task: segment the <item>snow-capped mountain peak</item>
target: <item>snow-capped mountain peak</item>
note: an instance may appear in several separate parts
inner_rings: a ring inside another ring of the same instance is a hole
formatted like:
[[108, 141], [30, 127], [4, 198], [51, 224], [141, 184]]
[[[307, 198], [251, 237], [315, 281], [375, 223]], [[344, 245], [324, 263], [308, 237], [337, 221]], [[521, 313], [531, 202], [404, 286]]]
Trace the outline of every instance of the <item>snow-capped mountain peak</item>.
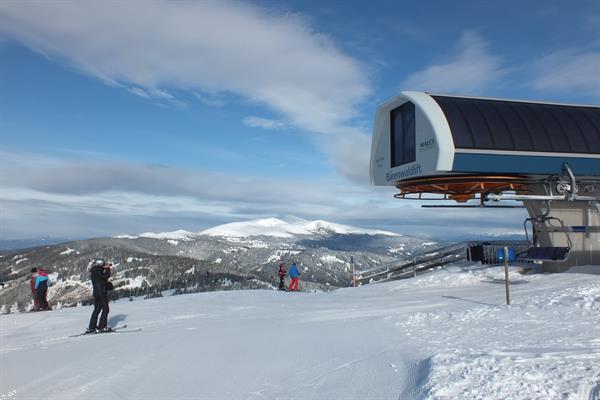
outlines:
[[318, 234], [322, 235], [333, 234], [363, 234], [370, 235], [403, 236], [399, 234], [387, 231], [367, 229], [341, 224], [321, 220], [309, 221], [297, 218], [291, 218], [288, 220], [284, 220], [276, 218], [264, 218], [253, 220], [229, 223], [213, 227], [197, 233], [181, 230], [160, 233], [148, 232], [137, 235], [119, 235], [114, 238], [125, 239], [150, 238], [156, 239], [186, 241], [193, 240], [199, 235], [234, 237], [265, 236], [288, 238], [297, 235], [313, 235]]
[[350, 226], [349, 225], [339, 224], [321, 220], [317, 220], [305, 223], [304, 226], [309, 232], [314, 233], [319, 233], [356, 234], [379, 235], [396, 236], [402, 236], [399, 234], [387, 231], [367, 229]]
[[198, 234], [184, 230], [175, 230], [177, 231], [157, 233], [151, 232], [147, 232], [137, 235], [123, 235], [115, 236], [115, 238], [126, 239], [146, 238], [159, 239], [173, 240], [188, 241], [193, 239]]
[[339, 224], [321, 220], [309, 221], [298, 219], [287, 221], [275, 218], [266, 218], [247, 221], [230, 223], [214, 227], [200, 232], [200, 234], [215, 236], [231, 236], [236, 237], [259, 236], [290, 237], [294, 235], [329, 234], [335, 233], [340, 234], [359, 234], [397, 236], [401, 235], [392, 232], [359, 228], [347, 225]]
[[200, 234], [215, 236], [229, 236], [236, 237], [259, 236], [290, 237], [296, 234], [308, 234], [308, 232], [300, 226], [291, 224], [276, 218], [268, 218], [264, 219], [259, 219], [241, 222], [236, 222], [220, 225], [200, 232]]

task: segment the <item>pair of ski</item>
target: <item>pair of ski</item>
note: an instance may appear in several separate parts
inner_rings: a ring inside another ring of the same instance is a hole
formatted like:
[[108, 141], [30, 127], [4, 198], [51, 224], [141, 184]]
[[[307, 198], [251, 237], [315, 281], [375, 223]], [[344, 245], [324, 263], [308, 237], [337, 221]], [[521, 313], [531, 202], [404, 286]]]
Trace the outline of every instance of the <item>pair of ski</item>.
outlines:
[[101, 332], [103, 331], [97, 332], [85, 332], [78, 334], [75, 335], [71, 335], [68, 337], [90, 336], [107, 333], [121, 333], [140, 332], [143, 328], [127, 329], [127, 325], [123, 325], [121, 326], [111, 327], [111, 331]]

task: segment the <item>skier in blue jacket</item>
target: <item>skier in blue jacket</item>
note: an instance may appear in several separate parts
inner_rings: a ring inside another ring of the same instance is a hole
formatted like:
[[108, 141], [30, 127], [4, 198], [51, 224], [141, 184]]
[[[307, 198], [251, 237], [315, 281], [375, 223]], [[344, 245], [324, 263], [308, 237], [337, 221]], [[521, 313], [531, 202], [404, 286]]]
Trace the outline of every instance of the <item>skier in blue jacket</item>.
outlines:
[[46, 298], [47, 294], [48, 287], [50, 286], [50, 282], [47, 274], [44, 269], [40, 268], [38, 271], [38, 275], [35, 280], [35, 284], [34, 286], [36, 293], [37, 299], [38, 297], [39, 310], [49, 310], [50, 308]]
[[289, 291], [298, 291], [298, 288], [300, 273], [297, 267], [295, 261], [291, 266], [289, 271], [289, 275], [291, 279], [291, 281], [289, 287]]

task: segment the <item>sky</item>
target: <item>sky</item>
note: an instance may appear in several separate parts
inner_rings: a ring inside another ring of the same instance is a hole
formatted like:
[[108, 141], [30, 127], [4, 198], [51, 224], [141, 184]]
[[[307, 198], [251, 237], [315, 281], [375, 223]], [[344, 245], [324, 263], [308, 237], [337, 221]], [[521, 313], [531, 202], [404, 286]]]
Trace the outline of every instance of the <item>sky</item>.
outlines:
[[600, 104], [600, 3], [593, 1], [418, 2], [398, 1], [236, 1], [26, 2], [0, 1], [0, 239], [15, 239], [47, 236], [77, 238], [180, 229], [198, 231], [227, 222], [269, 217], [318, 219], [415, 235], [446, 237], [476, 233], [518, 233], [526, 213], [522, 210], [423, 209], [418, 202], [394, 200], [395, 189], [370, 186], [368, 174], [372, 125], [377, 105], [405, 90], [589, 104]]

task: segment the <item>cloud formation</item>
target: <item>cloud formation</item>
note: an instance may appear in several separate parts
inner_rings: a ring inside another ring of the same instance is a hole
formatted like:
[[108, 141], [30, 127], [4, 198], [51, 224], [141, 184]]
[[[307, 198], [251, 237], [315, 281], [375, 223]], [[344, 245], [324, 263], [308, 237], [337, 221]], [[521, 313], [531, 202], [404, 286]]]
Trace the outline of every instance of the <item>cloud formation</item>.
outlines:
[[181, 90], [236, 93], [265, 105], [282, 114], [301, 127], [314, 132], [331, 133], [345, 129], [348, 119], [357, 116], [357, 106], [371, 91], [363, 66], [356, 60], [340, 51], [330, 38], [313, 30], [300, 16], [291, 14], [279, 15], [252, 5], [229, 1], [175, 2], [158, 0], [151, 2], [118, 2], [114, 3], [53, 1], [0, 2], [0, 34], [15, 39], [48, 56], [65, 59], [85, 73], [113, 85], [122, 86], [142, 97], [169, 98], [168, 87]]
[[[1, 238], [23, 238], [50, 235], [65, 237], [85, 237], [149, 231], [168, 231], [181, 228], [196, 231], [223, 223], [265, 217], [285, 217], [291, 215], [311, 220], [320, 219], [377, 229], [383, 229], [415, 235], [427, 235], [445, 237], [460, 233], [486, 233], [494, 227], [502, 231], [520, 228], [523, 211], [508, 211], [493, 224], [494, 216], [484, 217], [480, 214], [493, 211], [476, 211], [462, 212], [441, 210], [433, 213], [414, 202], [401, 202], [393, 199], [394, 188], [363, 188], [336, 180], [325, 180], [308, 182], [254, 178], [242, 178], [234, 175], [156, 166], [139, 165], [127, 163], [101, 163], [88, 159], [81, 161], [66, 161], [37, 155], [0, 152], [4, 165], [0, 172], [0, 214]], [[458, 217], [461, 221], [460, 226], [449, 227]], [[485, 219], [491, 222], [482, 227], [480, 221]]]
[[354, 182], [365, 184], [369, 184], [369, 178], [368, 173], [370, 166], [370, 157], [371, 137], [358, 131], [349, 131], [348, 133], [321, 138], [321, 147], [325, 148], [333, 163], [338, 166], [339, 171]]
[[0, 171], [0, 188], [21, 188], [54, 195], [92, 196], [110, 192], [135, 193], [147, 195], [173, 197], [179, 196], [197, 198], [209, 201], [242, 201], [248, 203], [267, 203], [278, 202], [280, 197], [293, 198], [297, 203], [332, 204], [334, 200], [321, 190], [318, 182], [279, 180], [270, 178], [241, 176], [215, 172], [193, 170], [157, 165], [143, 165], [124, 162], [87, 160], [83, 161], [68, 161], [30, 154], [19, 154], [0, 152], [3, 167]]
[[430, 65], [422, 70], [412, 74], [403, 82], [402, 87], [407, 90], [418, 90], [450, 94], [480, 94], [503, 76], [505, 72], [501, 67], [501, 59], [489, 52], [487, 43], [478, 34], [471, 32], [465, 32], [462, 36], [458, 45], [458, 53], [454, 58], [444, 63]]
[[[14, 39], [47, 56], [65, 60], [86, 74], [150, 100], [167, 102], [179, 106], [184, 104], [171, 93], [177, 90], [188, 91], [201, 102], [209, 106], [222, 107], [225, 103], [217, 96], [221, 93], [233, 93], [270, 108], [291, 124], [314, 133], [334, 135], [337, 141], [346, 141], [346, 132], [354, 130], [350, 120], [360, 114], [358, 106], [372, 92], [364, 65], [340, 50], [330, 37], [315, 31], [301, 16], [294, 14], [277, 14], [255, 6], [232, 1], [178, 2], [158, 0], [144, 3], [131, 1], [107, 4], [99, 1], [81, 2], [57, 1], [0, 2], [0, 35]], [[244, 123], [271, 129], [279, 127], [278, 123], [252, 117]], [[334, 165], [343, 173], [348, 170], [347, 159], [330, 157], [340, 163]], [[369, 174], [366, 168], [360, 175], [360, 182], [366, 182]]]
[[266, 129], [282, 129], [286, 124], [281, 121], [253, 116], [248, 116], [241, 121], [246, 125], [250, 127], [256, 127]]
[[213, 107], [225, 107], [225, 101], [218, 97], [218, 94], [214, 93], [199, 92], [193, 92], [194, 97], [201, 102], [206, 105]]

